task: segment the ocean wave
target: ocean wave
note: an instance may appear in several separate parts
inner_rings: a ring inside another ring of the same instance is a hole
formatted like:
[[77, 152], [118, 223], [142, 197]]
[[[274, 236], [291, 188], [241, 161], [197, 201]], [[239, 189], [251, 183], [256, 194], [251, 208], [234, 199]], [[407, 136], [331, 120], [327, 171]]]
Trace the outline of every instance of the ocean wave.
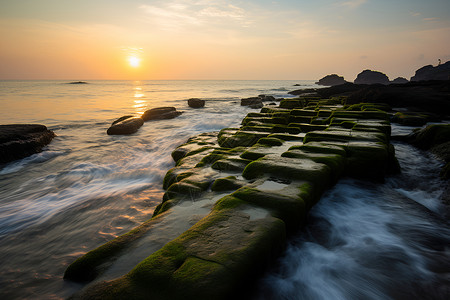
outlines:
[[0, 175], [4, 175], [14, 173], [32, 164], [42, 163], [61, 155], [63, 155], [66, 153], [63, 151], [42, 151], [44, 152], [37, 153], [23, 159], [9, 163], [2, 169], [0, 171]]

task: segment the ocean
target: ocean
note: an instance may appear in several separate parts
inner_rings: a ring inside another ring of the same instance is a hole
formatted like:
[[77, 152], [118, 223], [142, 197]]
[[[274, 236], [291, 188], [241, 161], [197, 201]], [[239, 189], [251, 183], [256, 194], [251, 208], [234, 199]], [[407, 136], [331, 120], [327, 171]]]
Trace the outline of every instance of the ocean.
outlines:
[[[154, 209], [162, 201], [162, 183], [165, 173], [174, 166], [171, 152], [190, 137], [199, 133], [217, 131], [226, 127], [239, 127], [244, 116], [253, 109], [240, 106], [240, 99], [263, 94], [289, 98], [287, 92], [294, 89], [317, 87], [312, 80], [304, 81], [91, 81], [87, 84], [74, 85], [64, 81], [0, 81], [0, 124], [33, 123], [43, 124], [55, 132], [56, 138], [40, 153], [0, 166], [0, 298], [5, 299], [27, 299], [34, 298], [57, 299], [66, 298], [83, 286], [62, 279], [65, 270], [76, 258], [139, 225], [151, 217]], [[442, 183], [438, 179], [440, 161], [405, 144], [397, 143], [398, 155], [403, 168], [409, 172], [388, 179], [386, 184], [372, 185], [350, 180], [343, 181], [327, 194], [311, 213], [312, 223], [291, 240], [287, 252], [262, 280], [255, 292], [255, 299], [384, 299], [392, 297], [384, 272], [392, 272], [392, 278], [407, 272], [419, 275], [407, 277], [405, 285], [420, 280], [426, 283], [424, 289], [448, 284], [438, 272], [427, 267], [449, 259], [449, 228], [441, 212]], [[139, 115], [148, 109], [163, 106], [174, 106], [185, 113], [175, 119], [146, 122], [137, 133], [127, 136], [108, 136], [105, 131], [115, 119], [125, 115]], [[429, 249], [431, 244], [403, 237], [409, 225], [425, 236], [436, 236], [440, 243], [447, 243], [446, 249]], [[353, 263], [351, 268], [343, 262], [350, 257], [364, 256], [370, 244], [375, 264]], [[331, 246], [317, 243], [313, 230], [324, 231], [326, 227], [332, 239], [342, 241]], [[408, 263], [417, 260], [413, 267], [393, 269], [383, 265], [384, 259]], [[206, 99], [206, 108], [194, 109], [187, 106], [188, 98]], [[352, 232], [350, 228], [361, 228], [358, 222], [371, 223], [364, 232]], [[394, 126], [393, 132], [406, 133], [413, 128]], [[374, 215], [359, 217], [362, 211], [372, 211]], [[426, 184], [413, 184], [422, 179]], [[336, 216], [333, 211], [342, 213]]]

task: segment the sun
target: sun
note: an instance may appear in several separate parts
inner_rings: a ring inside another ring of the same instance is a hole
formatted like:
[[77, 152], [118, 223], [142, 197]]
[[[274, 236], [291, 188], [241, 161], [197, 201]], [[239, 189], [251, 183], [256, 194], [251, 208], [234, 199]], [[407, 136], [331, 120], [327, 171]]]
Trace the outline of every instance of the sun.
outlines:
[[141, 59], [135, 56], [132, 56], [128, 58], [129, 65], [134, 68], [139, 67]]

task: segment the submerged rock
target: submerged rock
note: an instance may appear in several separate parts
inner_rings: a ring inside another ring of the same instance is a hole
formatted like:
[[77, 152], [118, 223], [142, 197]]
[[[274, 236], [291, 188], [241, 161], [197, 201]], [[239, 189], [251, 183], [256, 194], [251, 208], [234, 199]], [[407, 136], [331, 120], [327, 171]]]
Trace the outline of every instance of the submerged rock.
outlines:
[[9, 125], [0, 125], [0, 163], [5, 163], [31, 155], [40, 152], [44, 146], [51, 142], [51, 141], [55, 135], [52, 131], [48, 130], [46, 126], [37, 124], [13, 124]]
[[366, 70], [363, 71], [357, 75], [357, 77], [354, 81], [355, 84], [389, 84], [389, 78], [385, 74], [378, 71]]
[[330, 74], [332, 75], [328, 75], [320, 79], [316, 84], [326, 86], [332, 86], [339, 85], [347, 83], [347, 81], [345, 81], [344, 77], [340, 76], [339, 76], [336, 74]]
[[155, 108], [145, 111], [143, 115], [141, 117], [145, 122], [147, 121], [154, 120], [171, 119], [176, 117], [182, 114], [182, 112], [178, 111], [177, 111], [175, 107], [158, 107], [160, 108]]
[[200, 99], [196, 98], [190, 98], [192, 99], [188, 99], [188, 103], [189, 107], [196, 108], [201, 108], [205, 106], [205, 100]]
[[142, 126], [144, 122], [142, 118], [138, 117], [128, 116], [124, 116], [113, 122], [111, 127], [107, 129], [107, 134], [110, 135], [125, 135], [135, 133]]
[[88, 82], [82, 81], [75, 81], [73, 82], [68, 83], [70, 84], [88, 84]]

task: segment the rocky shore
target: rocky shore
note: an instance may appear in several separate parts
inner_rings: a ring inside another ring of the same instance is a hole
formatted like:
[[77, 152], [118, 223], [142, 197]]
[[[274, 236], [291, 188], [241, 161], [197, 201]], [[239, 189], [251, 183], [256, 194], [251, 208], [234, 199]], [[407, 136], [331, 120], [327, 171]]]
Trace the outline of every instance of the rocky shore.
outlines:
[[46, 126], [37, 124], [11, 124], [7, 125], [0, 125], [0, 163], [5, 163], [32, 155], [41, 151], [43, 147], [50, 143], [55, 136], [55, 135], [52, 131], [48, 130]]
[[[285, 247], [286, 237], [305, 223], [307, 214], [324, 192], [345, 175], [382, 182], [385, 175], [400, 171], [393, 148], [390, 144], [390, 107], [385, 104], [363, 103], [347, 105], [344, 98], [303, 97], [282, 100], [278, 106], [265, 106], [258, 112], [247, 114], [240, 128], [226, 128], [218, 132], [201, 134], [191, 138], [172, 153], [176, 166], [168, 171], [164, 179], [165, 193], [161, 204], [156, 208], [152, 219], [140, 226], [79, 258], [67, 268], [64, 279], [81, 282], [95, 281], [73, 297], [85, 299], [141, 298], [162, 299], [227, 299], [231, 297], [241, 297], [253, 279], [258, 278], [265, 268]], [[127, 266], [127, 270], [111, 280], [102, 280], [102, 273], [113, 266], [150, 236], [159, 234], [157, 230], [166, 220], [178, 215], [197, 214], [186, 210], [186, 204], [200, 204], [198, 211], [207, 208], [205, 215], [175, 238], [167, 239], [167, 243], [135, 264]]]

